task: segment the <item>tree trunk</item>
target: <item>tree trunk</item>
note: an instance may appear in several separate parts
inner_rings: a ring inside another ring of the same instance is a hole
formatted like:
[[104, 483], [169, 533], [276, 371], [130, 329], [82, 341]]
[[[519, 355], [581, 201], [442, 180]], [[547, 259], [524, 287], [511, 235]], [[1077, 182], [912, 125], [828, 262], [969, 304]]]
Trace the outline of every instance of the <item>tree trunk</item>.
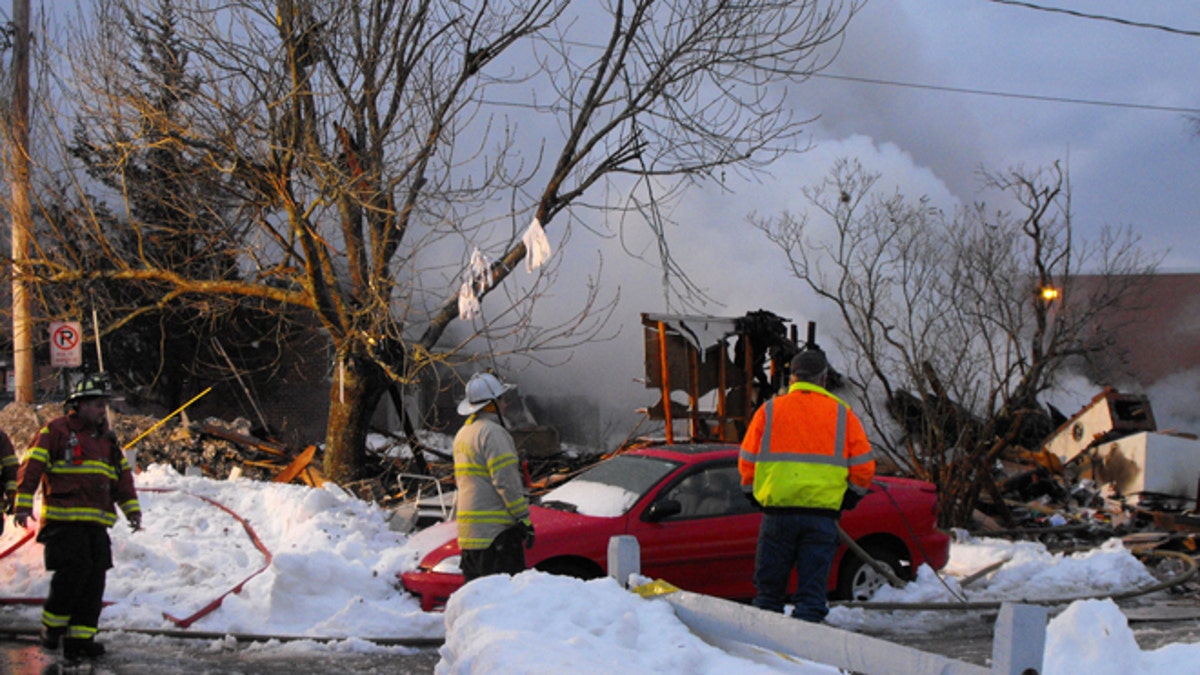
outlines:
[[368, 359], [349, 356], [335, 370], [330, 394], [331, 401], [324, 459], [324, 471], [327, 478], [342, 485], [371, 476], [366, 454], [366, 437], [371, 419], [382, 396], [387, 391], [388, 383], [385, 373]]

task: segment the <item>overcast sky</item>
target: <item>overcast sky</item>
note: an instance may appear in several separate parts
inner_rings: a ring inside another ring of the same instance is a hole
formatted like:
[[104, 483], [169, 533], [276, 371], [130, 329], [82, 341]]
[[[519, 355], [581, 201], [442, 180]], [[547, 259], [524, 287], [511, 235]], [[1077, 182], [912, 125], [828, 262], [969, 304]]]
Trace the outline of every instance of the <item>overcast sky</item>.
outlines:
[[[810, 127], [812, 150], [772, 165], [772, 177], [727, 194], [713, 188], [697, 190], [681, 206], [676, 219], [699, 228], [675, 239], [675, 250], [689, 274], [716, 301], [703, 312], [730, 317], [766, 308], [800, 324], [816, 319], [820, 335], [837, 326], [830, 306], [815, 301], [787, 272], [782, 254], [746, 223], [746, 214], [804, 210], [799, 188], [819, 182], [837, 158], [855, 157], [910, 197], [926, 195], [945, 206], [979, 200], [977, 170], [1044, 166], [1060, 160], [1069, 168], [1077, 234], [1092, 241], [1104, 225], [1132, 227], [1146, 252], [1164, 254], [1163, 271], [1200, 272], [1200, 250], [1190, 242], [1200, 215], [1200, 138], [1188, 113], [1156, 108], [1200, 109], [1200, 83], [1195, 73], [1200, 54], [1200, 37], [982, 0], [870, 0], [850, 24], [845, 45], [830, 69], [791, 92], [798, 116], [820, 116]], [[580, 349], [568, 372], [558, 368], [543, 372], [546, 388], [564, 384], [581, 392], [618, 389], [636, 406], [652, 401], [652, 393], [630, 383], [642, 374], [639, 313], [666, 311], [657, 270], [622, 259], [614, 250], [605, 256], [605, 278], [621, 286], [622, 305], [613, 321], [623, 327], [617, 340]], [[1200, 4], [1171, 0], [1107, 1], [1047, 0], [1044, 5], [1200, 33]], [[590, 271], [595, 249], [562, 251]], [[893, 86], [834, 79], [845, 77], [895, 82], [918, 86]], [[994, 92], [1017, 96], [957, 93], [928, 87]], [[1121, 104], [1101, 105], [1041, 99], [1061, 99]]]
[[[1142, 235], [1148, 250], [1163, 250], [1177, 244], [1165, 263], [1172, 269], [1200, 272], [1200, 253], [1192, 246], [1178, 246], [1200, 216], [1196, 187], [1200, 180], [1200, 145], [1187, 113], [945, 92], [916, 88], [855, 83], [821, 78], [805, 89], [809, 105], [823, 116], [817, 134], [827, 143], [837, 144], [851, 134], [865, 134], [877, 144], [892, 143], [910, 156], [915, 167], [928, 167], [957, 197], [969, 199], [977, 184], [972, 181], [973, 170], [981, 165], [997, 170], [1016, 163], [1035, 165], [1067, 159], [1071, 174], [1077, 221], [1086, 235], [1102, 224], [1130, 224]], [[1195, 74], [1200, 48], [1200, 37], [981, 0], [871, 0], [850, 25], [847, 46], [827, 74], [1031, 96], [1171, 108], [1200, 109], [1200, 87]], [[1054, 0], [1039, 4], [1200, 33], [1200, 4], [1173, 0], [1105, 1]]]

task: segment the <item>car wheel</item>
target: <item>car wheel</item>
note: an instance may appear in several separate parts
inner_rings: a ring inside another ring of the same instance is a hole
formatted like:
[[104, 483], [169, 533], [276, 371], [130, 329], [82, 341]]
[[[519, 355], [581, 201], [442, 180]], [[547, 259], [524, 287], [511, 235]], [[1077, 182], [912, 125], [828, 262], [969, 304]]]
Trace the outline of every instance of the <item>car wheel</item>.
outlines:
[[[887, 578], [861, 559], [852, 551], [848, 551], [843, 558], [837, 584], [839, 598], [854, 602], [866, 602], [881, 587], [888, 584]], [[889, 549], [876, 547], [866, 547], [865, 551], [878, 562], [888, 565], [896, 577], [901, 577], [903, 573], [898, 556]]]
[[588, 580], [598, 578], [603, 575], [603, 571], [599, 569], [594, 565], [582, 561], [570, 560], [548, 560], [536, 565], [534, 569], [550, 574], [573, 577], [584, 580]]

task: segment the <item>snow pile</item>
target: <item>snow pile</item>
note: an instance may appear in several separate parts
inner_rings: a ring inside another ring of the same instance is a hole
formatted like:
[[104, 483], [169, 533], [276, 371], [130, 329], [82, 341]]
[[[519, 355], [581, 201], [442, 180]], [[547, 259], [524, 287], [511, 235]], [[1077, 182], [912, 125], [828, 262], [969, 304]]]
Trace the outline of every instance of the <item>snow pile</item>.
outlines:
[[608, 674], [618, 665], [623, 673], [773, 673], [778, 671], [730, 655], [696, 637], [674, 615], [672, 607], [664, 601], [648, 601], [622, 589], [612, 578], [584, 582], [529, 570], [514, 577], [492, 576], [473, 581], [452, 597], [446, 609], [447, 640], [442, 649], [438, 673], [494, 672]]
[[[1113, 539], [1096, 548], [1071, 554], [1051, 553], [1040, 543], [969, 537], [951, 544], [951, 560], [940, 576], [927, 566], [920, 567], [916, 580], [902, 589], [885, 586], [876, 593], [871, 601], [908, 604], [935, 603], [989, 603], [1078, 598], [1147, 588], [1157, 582], [1140, 561], [1126, 550], [1119, 539]], [[885, 612], [835, 606], [826, 620], [840, 627], [871, 632], [901, 631], [915, 633], [931, 631], [957, 623], [964, 615], [963, 611], [943, 612]], [[996, 570], [965, 587], [957, 581], [1000, 561], [1007, 561]]]
[[[355, 498], [332, 484], [320, 489], [240, 479], [221, 481], [183, 475], [157, 464], [137, 476], [145, 530], [132, 534], [121, 521], [112, 530], [115, 568], [109, 572], [105, 599], [113, 603], [102, 613], [101, 628], [177, 629], [163, 614], [186, 619], [243, 582], [242, 592], [225, 595], [219, 608], [192, 624], [197, 631], [331, 637], [390, 637], [398, 633], [410, 637], [439, 637], [442, 633], [441, 616], [423, 613], [414, 599], [394, 587], [396, 571], [416, 566], [415, 554], [405, 549], [406, 536], [389, 530], [389, 512]], [[46, 597], [49, 578], [42, 569], [41, 546], [31, 541], [0, 564], [0, 593], [12, 597]], [[232, 514], [239, 514], [272, 556], [269, 566], [247, 530]], [[24, 532], [11, 525], [0, 539], [0, 551], [14, 543]], [[29, 610], [27, 624], [36, 624], [38, 612]]]
[[1153, 651], [1141, 652], [1126, 619], [1114, 602], [1108, 599], [1077, 601], [1048, 623], [1044, 675], [1074, 675], [1081, 672], [1090, 675], [1128, 675], [1132, 673], [1154, 673], [1158, 675], [1188, 675], [1197, 672], [1197, 665], [1200, 661], [1200, 644], [1172, 644]]
[[[671, 672], [708, 673], [763, 673], [767, 672], [824, 673], [838, 672], [818, 663], [773, 663], [770, 667], [716, 649], [688, 632], [665, 601], [640, 599], [607, 579], [586, 582], [528, 571], [514, 577], [496, 576], [473, 581], [451, 598], [446, 611], [447, 642], [440, 652], [439, 674], [492, 672], [551, 673], [610, 673], [617, 669], [625, 675]], [[1145, 652], [1139, 648], [1123, 614], [1112, 600], [1086, 600], [1073, 603], [1048, 623], [1044, 667], [1045, 675], [1128, 675], [1132, 673], [1155, 673], [1161, 675], [1190, 675], [1196, 671], [1200, 645], [1176, 644]]]

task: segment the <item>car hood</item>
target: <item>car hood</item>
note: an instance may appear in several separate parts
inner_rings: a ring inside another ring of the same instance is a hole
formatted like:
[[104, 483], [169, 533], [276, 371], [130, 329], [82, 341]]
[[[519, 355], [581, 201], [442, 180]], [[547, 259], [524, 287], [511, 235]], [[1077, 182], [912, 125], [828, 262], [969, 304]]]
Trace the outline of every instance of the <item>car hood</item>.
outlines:
[[[551, 553], [550, 548], [556, 549], [564, 543], [571, 541], [571, 534], [603, 530], [615, 533], [623, 532], [624, 517], [613, 518], [590, 516], [530, 505], [530, 517], [536, 531], [536, 545], [528, 554], [531, 560], [540, 559]], [[425, 567], [431, 567], [446, 558], [461, 553], [457, 541], [457, 521], [446, 521], [422, 530], [410, 537], [408, 546], [417, 550], [419, 563]]]
[[[408, 538], [407, 547], [414, 552], [415, 559], [422, 564], [427, 560], [434, 551], [439, 551], [437, 561], [449, 555], [458, 553], [457, 538], [457, 524], [454, 520], [437, 523], [414, 533]], [[449, 553], [441, 551], [452, 544], [453, 552]]]

